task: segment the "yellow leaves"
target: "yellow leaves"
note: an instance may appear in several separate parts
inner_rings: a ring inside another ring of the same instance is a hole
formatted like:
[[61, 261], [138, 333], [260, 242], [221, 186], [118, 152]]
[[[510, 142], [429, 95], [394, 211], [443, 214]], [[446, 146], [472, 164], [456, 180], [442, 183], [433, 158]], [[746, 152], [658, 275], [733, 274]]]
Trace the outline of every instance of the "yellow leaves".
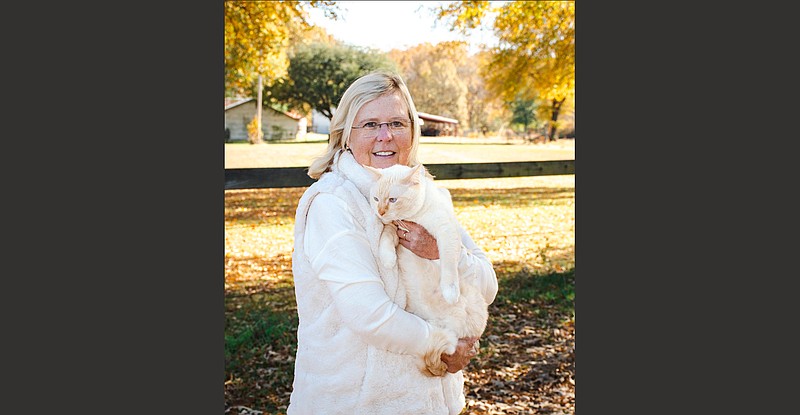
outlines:
[[305, 188], [290, 188], [286, 189], [261, 189], [225, 191], [225, 293], [246, 292], [291, 282], [291, 256], [293, 241], [293, 220], [296, 203]]
[[[495, 51], [489, 63], [481, 68], [481, 73], [486, 77], [488, 89], [510, 101], [521, 95], [527, 99], [538, 95], [541, 100], [560, 100], [574, 96], [575, 58], [575, 43], [574, 2], [508, 2], [503, 5], [500, 12], [494, 22], [494, 30], [500, 41], [503, 49]], [[520, 88], [524, 84], [527, 88]]]
[[297, 5], [290, 2], [269, 2], [225, 1], [224, 5], [225, 9], [225, 37], [224, 41], [226, 90], [243, 93], [252, 87], [251, 82], [258, 73], [264, 75], [267, 83], [286, 73], [288, 66], [288, 37], [299, 26], [306, 25], [293, 10]]
[[[533, 271], [563, 271], [574, 266], [574, 225], [575, 221], [574, 198], [574, 175], [541, 177], [444, 181], [453, 196], [457, 217], [476, 243], [484, 249], [499, 274], [511, 274], [519, 272], [523, 266], [527, 266]], [[470, 188], [458, 188], [459, 184]], [[509, 187], [516, 183], [519, 187]]]
[[452, 2], [449, 4], [438, 6], [435, 10], [439, 18], [452, 18], [451, 27], [464, 33], [468, 29], [473, 29], [479, 26], [487, 12], [494, 10], [490, 5], [490, 1], [471, 1], [467, 2]]

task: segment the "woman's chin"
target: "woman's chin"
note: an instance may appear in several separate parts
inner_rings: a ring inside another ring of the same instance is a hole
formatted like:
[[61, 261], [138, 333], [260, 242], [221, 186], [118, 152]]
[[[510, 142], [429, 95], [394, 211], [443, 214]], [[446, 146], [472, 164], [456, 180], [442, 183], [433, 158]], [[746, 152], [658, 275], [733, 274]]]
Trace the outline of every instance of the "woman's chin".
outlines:
[[371, 159], [371, 167], [378, 168], [387, 168], [399, 163], [399, 158], [395, 155], [395, 156], [388, 157], [372, 156]]

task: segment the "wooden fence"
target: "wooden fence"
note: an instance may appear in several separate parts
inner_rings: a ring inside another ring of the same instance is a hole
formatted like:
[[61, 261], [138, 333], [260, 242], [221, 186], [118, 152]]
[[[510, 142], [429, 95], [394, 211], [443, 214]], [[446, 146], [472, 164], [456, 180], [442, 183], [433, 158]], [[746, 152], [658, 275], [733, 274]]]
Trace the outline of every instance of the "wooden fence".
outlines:
[[[429, 171], [438, 180], [486, 178], [557, 175], [575, 174], [575, 160], [558, 160], [550, 161], [509, 162], [484, 163], [425, 164]], [[301, 187], [309, 186], [315, 181], [308, 176], [306, 167], [281, 167], [279, 168], [249, 168], [225, 169], [225, 190], [240, 189], [268, 188]]]

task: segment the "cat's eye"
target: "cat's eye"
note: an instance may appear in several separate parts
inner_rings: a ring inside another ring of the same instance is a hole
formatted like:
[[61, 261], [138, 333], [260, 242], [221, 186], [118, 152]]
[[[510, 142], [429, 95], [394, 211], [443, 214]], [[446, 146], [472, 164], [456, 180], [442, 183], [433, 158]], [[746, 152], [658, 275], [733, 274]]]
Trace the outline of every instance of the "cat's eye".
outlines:
[[387, 200], [391, 203], [395, 203], [396, 202], [396, 198], [390, 198]]
[[373, 197], [373, 198], [377, 203], [378, 199], [377, 197]]

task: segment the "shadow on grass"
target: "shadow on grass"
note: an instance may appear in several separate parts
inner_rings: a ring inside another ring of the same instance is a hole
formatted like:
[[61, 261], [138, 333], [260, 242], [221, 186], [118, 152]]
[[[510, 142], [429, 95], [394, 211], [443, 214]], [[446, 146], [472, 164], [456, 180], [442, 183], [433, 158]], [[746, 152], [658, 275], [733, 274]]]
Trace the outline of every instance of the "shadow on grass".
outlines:
[[[281, 223], [294, 220], [297, 204], [306, 188], [302, 187], [289, 188], [232, 190], [225, 191], [225, 215], [226, 221], [237, 221], [247, 223], [251, 221], [261, 222], [265, 221]], [[449, 188], [455, 208], [470, 207], [476, 204], [520, 208], [532, 206], [552, 205], [566, 199], [574, 199], [575, 191], [574, 187], [562, 188], [523, 187], [502, 189], [488, 188], [473, 189], [463, 188]]]
[[288, 220], [294, 221], [297, 205], [306, 187], [294, 187], [292, 188], [250, 189], [240, 190], [226, 190], [224, 195], [225, 215], [226, 222], [270, 221], [284, 222]]
[[[533, 300], [546, 304], [557, 306], [559, 311], [568, 312], [574, 311], [574, 303], [575, 293], [574, 289], [575, 275], [575, 268], [560, 272], [554, 272], [542, 274], [535, 273], [519, 262], [505, 261], [493, 265], [498, 275], [498, 283], [499, 287], [496, 301], [515, 303], [526, 302]], [[501, 270], [518, 268], [523, 267], [520, 271], [512, 273], [505, 273]]]

